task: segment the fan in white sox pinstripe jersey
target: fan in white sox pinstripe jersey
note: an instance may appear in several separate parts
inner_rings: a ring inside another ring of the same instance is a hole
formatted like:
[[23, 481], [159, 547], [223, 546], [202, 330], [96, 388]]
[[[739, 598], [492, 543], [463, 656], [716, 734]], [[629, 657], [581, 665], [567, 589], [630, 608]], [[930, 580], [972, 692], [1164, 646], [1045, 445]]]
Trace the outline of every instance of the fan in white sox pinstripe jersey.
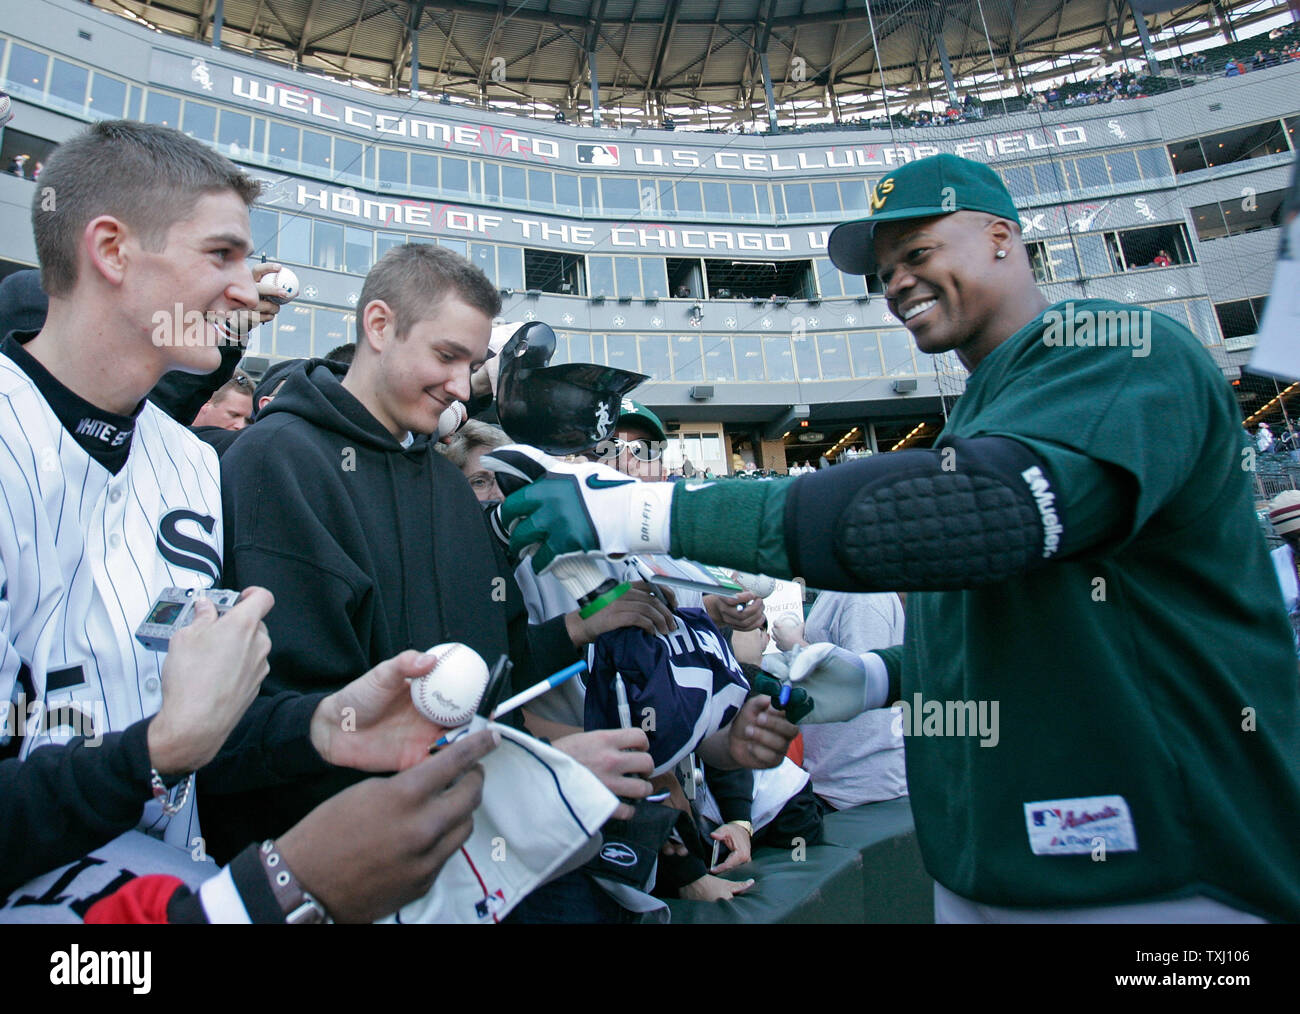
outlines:
[[[150, 403], [137, 417], [125, 466], [113, 475], [74, 440], [31, 380], [9, 357], [0, 358], [0, 573], [5, 588], [0, 617], [6, 637], [0, 644], [0, 700], [21, 689], [29, 702], [43, 700], [46, 719], [22, 738], [21, 756], [50, 743], [122, 729], [157, 711], [161, 702], [160, 654], [144, 649], [132, 635], [161, 587], [211, 587], [219, 575], [222, 538], [217, 454]], [[192, 797], [176, 817], [164, 817], [157, 802], [149, 804], [142, 825], [164, 833], [168, 842], [188, 849], [196, 828]]]

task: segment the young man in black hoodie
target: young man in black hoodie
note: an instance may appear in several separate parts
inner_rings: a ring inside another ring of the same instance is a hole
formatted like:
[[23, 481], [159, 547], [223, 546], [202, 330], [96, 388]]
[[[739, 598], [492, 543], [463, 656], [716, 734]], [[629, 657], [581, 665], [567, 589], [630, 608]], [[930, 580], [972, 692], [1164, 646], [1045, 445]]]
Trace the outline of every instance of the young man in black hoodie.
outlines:
[[[453, 641], [466, 642], [490, 663], [507, 651], [514, 662], [517, 687], [532, 684], [575, 658], [562, 617], [532, 630], [511, 571], [464, 476], [435, 450], [431, 438], [446, 407], [470, 398], [470, 375], [486, 360], [492, 319], [501, 309], [497, 290], [481, 271], [443, 248], [413, 244], [390, 250], [368, 274], [358, 305], [358, 347], [351, 368], [315, 359], [291, 371], [278, 394], [222, 459], [226, 519], [226, 586], [266, 585], [279, 604], [267, 621], [273, 644], [265, 691], [321, 692], [344, 685], [395, 651]], [[219, 856], [251, 835], [272, 835], [355, 780], [353, 772], [339, 771], [266, 792], [204, 798], [210, 851]], [[553, 744], [591, 768], [617, 796], [635, 799], [650, 793], [648, 741], [639, 729], [570, 736]], [[612, 915], [616, 909], [575, 881], [562, 907], [583, 921]]]

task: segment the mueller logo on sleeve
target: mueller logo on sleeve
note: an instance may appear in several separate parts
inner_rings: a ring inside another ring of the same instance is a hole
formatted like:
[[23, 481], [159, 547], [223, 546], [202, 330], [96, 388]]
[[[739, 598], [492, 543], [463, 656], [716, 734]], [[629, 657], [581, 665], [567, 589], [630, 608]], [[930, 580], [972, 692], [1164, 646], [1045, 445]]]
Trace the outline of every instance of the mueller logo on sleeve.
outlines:
[[1043, 558], [1050, 558], [1059, 548], [1063, 529], [1055, 503], [1055, 495], [1046, 476], [1038, 466], [1034, 466], [1020, 473], [1029, 488], [1039, 511], [1044, 533]]

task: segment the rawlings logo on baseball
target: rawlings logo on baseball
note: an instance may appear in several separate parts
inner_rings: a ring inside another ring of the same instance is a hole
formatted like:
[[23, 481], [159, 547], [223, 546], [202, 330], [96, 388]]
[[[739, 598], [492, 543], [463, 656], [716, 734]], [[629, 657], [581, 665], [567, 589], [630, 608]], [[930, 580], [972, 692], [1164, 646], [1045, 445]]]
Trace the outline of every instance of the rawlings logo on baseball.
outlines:
[[445, 728], [455, 728], [470, 722], [483, 697], [489, 677], [488, 667], [477, 651], [462, 643], [452, 642], [435, 646], [426, 653], [435, 656], [434, 668], [427, 674], [411, 681], [411, 694], [414, 705], [418, 711], [432, 722]]

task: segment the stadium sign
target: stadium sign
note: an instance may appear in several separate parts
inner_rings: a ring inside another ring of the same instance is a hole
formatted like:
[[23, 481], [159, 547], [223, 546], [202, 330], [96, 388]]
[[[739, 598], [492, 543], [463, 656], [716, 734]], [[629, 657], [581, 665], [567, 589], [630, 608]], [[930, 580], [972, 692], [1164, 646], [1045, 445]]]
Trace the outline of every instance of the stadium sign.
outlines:
[[[983, 161], [1088, 144], [1086, 128], [1081, 125], [1059, 125], [1042, 131], [1015, 131], [985, 138], [932, 144], [910, 143], [895, 145], [867, 144], [810, 149], [753, 152], [736, 150], [701, 151], [696, 149], [606, 145], [596, 147], [611, 149], [628, 148], [633, 168], [678, 169], [688, 170], [711, 169], [733, 173], [794, 173], [824, 169], [887, 169], [917, 159], [945, 152]], [[590, 163], [619, 166], [623, 164], [621, 160]], [[578, 144], [576, 150], [594, 146]]]
[[319, 88], [287, 83], [232, 69], [199, 57], [191, 59], [155, 48], [149, 78], [154, 82], [253, 112], [296, 120], [324, 129], [365, 136], [372, 142], [472, 153], [535, 164], [620, 172], [714, 172], [727, 175], [790, 175], [888, 169], [913, 160], [944, 152], [984, 161], [1022, 160], [1060, 150], [1114, 144], [1121, 137], [1133, 140], [1147, 133], [1141, 115], [1123, 115], [1127, 130], [1112, 116], [1111, 136], [1102, 131], [1102, 141], [1089, 141], [1089, 127], [1100, 130], [1100, 124], [1064, 123], [971, 136], [972, 125], [900, 132], [889, 140], [843, 144], [807, 145], [790, 136], [704, 135], [692, 145], [648, 143], [635, 142], [637, 130], [609, 130], [609, 141], [596, 142], [601, 133], [572, 127], [516, 129], [518, 125], [535, 123], [522, 117], [487, 114], [465, 107], [383, 99], [370, 103], [353, 101], [359, 90], [323, 80]]
[[[410, 232], [538, 247], [593, 251], [636, 252], [691, 251], [742, 254], [776, 254], [786, 258], [823, 255], [830, 227], [790, 225], [782, 228], [734, 228], [693, 223], [638, 220], [581, 222], [570, 218], [520, 214], [509, 211], [377, 194], [282, 175], [257, 172], [253, 174], [265, 184], [259, 205]], [[1096, 201], [1020, 209], [1025, 238], [1031, 239], [1160, 222], [1180, 221], [1183, 215], [1176, 191], [1168, 191]]]
[[631, 251], [683, 250], [811, 255], [825, 249], [828, 230], [736, 229], [646, 222], [578, 224], [567, 220], [487, 213], [478, 208], [414, 199], [386, 198], [343, 188], [254, 173], [266, 186], [258, 204], [269, 207], [309, 210], [314, 217], [335, 217], [397, 229], [426, 231], [432, 234], [526, 245], [560, 245], [579, 248]]

